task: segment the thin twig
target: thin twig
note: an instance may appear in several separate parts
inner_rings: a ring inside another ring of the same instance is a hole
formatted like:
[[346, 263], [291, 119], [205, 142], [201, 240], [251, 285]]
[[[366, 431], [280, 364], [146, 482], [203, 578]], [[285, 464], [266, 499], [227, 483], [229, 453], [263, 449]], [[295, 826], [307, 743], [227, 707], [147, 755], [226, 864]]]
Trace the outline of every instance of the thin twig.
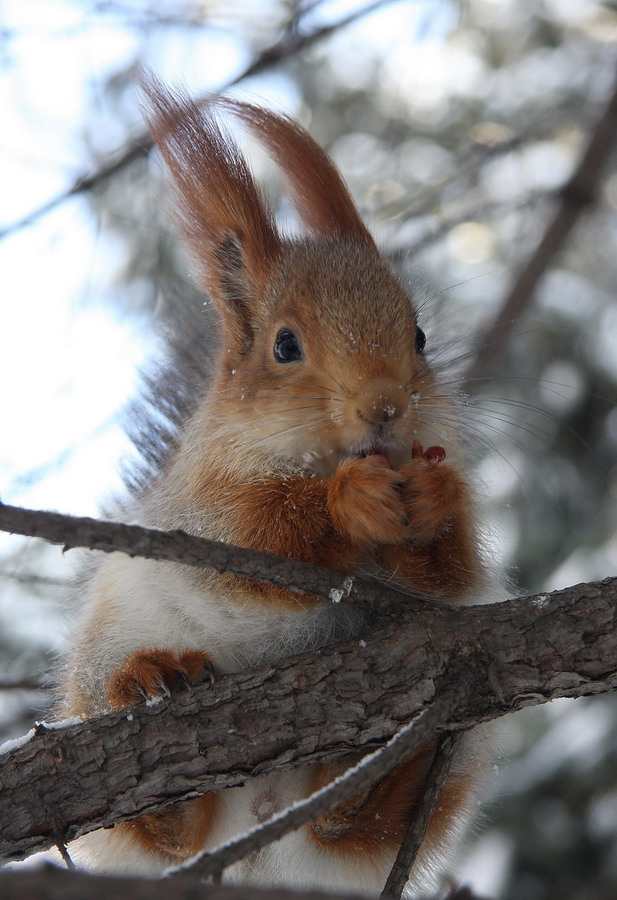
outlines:
[[[80, 547], [107, 552], [124, 552], [130, 556], [175, 562], [197, 567], [210, 567], [219, 572], [264, 581], [300, 593], [316, 594], [336, 602], [353, 598], [382, 604], [393, 598], [399, 600], [403, 591], [408, 605], [414, 602], [414, 595], [400, 587], [348, 576], [334, 571], [267, 552], [240, 547], [214, 540], [192, 536], [180, 530], [167, 532], [141, 526], [66, 515], [48, 511], [24, 509], [0, 503], [0, 530], [43, 539], [49, 542], [63, 545], [65, 550]], [[425, 609], [430, 601], [415, 601]]]
[[458, 701], [458, 690], [450, 689], [442, 692], [432, 705], [394, 735], [385, 746], [366, 756], [358, 763], [334, 781], [281, 813], [275, 815], [266, 822], [212, 851], [202, 853], [189, 862], [170, 871], [169, 876], [190, 876], [202, 879], [220, 874], [223, 870], [249, 854], [281, 838], [286, 834], [329, 812], [359, 793], [367, 789], [405, 759], [424, 742], [433, 738], [440, 724], [446, 720]]
[[[376, 0], [363, 8], [357, 9], [334, 23], [321, 26], [307, 33], [303, 33], [299, 30], [297, 20], [291, 22], [281, 39], [260, 52], [252, 63], [220, 89], [220, 93], [237, 85], [244, 80], [283, 60], [325, 38], [385, 5], [392, 0]], [[131, 140], [122, 150], [120, 154], [93, 173], [78, 178], [71, 187], [52, 198], [47, 202], [25, 216], [0, 230], [0, 240], [30, 225], [71, 198], [101, 186], [138, 159], [145, 157], [153, 147], [150, 135], [144, 131]]]
[[63, 860], [65, 864], [67, 869], [71, 870], [75, 870], [76, 868], [75, 864], [72, 859], [65, 844], [61, 841], [56, 842], [56, 847], [60, 853]]
[[515, 201], [493, 201], [466, 206], [465, 208], [446, 214], [442, 213], [427, 217], [429, 222], [423, 233], [412, 241], [405, 239], [399, 242], [395, 238], [389, 242], [391, 255], [399, 255], [404, 253], [407, 258], [418, 254], [444, 237], [458, 225], [468, 221], [482, 219], [505, 212], [519, 211], [551, 196], [549, 192], [533, 192]]
[[64, 578], [55, 578], [36, 574], [31, 572], [9, 571], [0, 568], [0, 579], [5, 580], [9, 580], [24, 584], [65, 587], [70, 585], [70, 579]]
[[6, 675], [0, 675], [0, 691], [9, 690], [21, 690], [30, 691], [49, 690], [52, 686], [52, 681], [49, 677], [43, 676], [26, 676], [13, 678]]
[[438, 741], [433, 760], [427, 776], [425, 786], [415, 814], [410, 822], [381, 895], [381, 900], [398, 900], [400, 899], [425, 836], [430, 818], [435, 810], [453, 758], [462, 736], [462, 732], [444, 732]]

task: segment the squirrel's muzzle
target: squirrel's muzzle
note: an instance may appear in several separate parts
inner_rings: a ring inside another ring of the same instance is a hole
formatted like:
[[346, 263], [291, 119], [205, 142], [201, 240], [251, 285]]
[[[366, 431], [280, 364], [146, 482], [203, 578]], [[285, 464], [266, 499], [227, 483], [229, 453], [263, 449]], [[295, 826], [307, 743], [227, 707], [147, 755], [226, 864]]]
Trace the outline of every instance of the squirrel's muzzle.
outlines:
[[355, 398], [356, 404], [356, 413], [358, 418], [372, 425], [382, 425], [392, 423], [401, 417], [407, 409], [409, 404], [409, 398], [402, 386], [394, 383], [374, 384], [363, 394]]

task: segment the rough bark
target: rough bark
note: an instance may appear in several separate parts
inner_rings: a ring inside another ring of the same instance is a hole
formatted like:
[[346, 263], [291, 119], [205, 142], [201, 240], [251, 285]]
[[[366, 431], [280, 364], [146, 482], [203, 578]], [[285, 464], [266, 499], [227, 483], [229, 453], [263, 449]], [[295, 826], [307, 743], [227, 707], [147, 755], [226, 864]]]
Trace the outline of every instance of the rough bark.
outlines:
[[48, 511], [27, 509], [3, 504], [0, 500], [0, 530], [23, 535], [41, 538], [49, 542], [63, 545], [65, 550], [81, 547], [106, 552], [123, 552], [130, 556], [170, 561], [198, 567], [210, 567], [219, 572], [260, 580], [287, 587], [291, 591], [314, 594], [331, 599], [360, 599], [372, 602], [383, 602], [401, 596], [401, 590], [388, 589], [379, 583], [348, 577], [340, 573], [266, 552], [244, 548], [214, 540], [196, 537], [180, 530], [168, 532], [146, 527], [85, 517], [76, 517]]
[[533, 597], [521, 597], [502, 604], [463, 608], [408, 605], [405, 597], [369, 625], [363, 638], [221, 679], [213, 688], [204, 685], [160, 703], [53, 730], [40, 728], [26, 744], [1, 756], [0, 813], [0, 856], [16, 859], [98, 827], [109, 825], [160, 808], [176, 799], [243, 782], [254, 775], [328, 759], [353, 750], [378, 746], [432, 702], [438, 693], [456, 684], [461, 700], [457, 714], [442, 723], [443, 730], [455, 730], [558, 697], [571, 697], [608, 691], [617, 687], [617, 578]]
[[[296, 803], [281, 813], [273, 815], [270, 819], [212, 851], [204, 851], [188, 863], [182, 864], [170, 874], [174, 877], [184, 877], [188, 874], [202, 878], [207, 877], [218, 878], [232, 864], [324, 814], [330, 812], [353, 797], [369, 788], [424, 744], [433, 738], [442, 720], [449, 718], [460, 702], [460, 690], [458, 685], [449, 685], [419, 717], [396, 733], [385, 746], [363, 757], [360, 763], [349, 768], [347, 772], [304, 800]], [[427, 785], [431, 782], [429, 773]]]
[[305, 892], [272, 889], [262, 890], [254, 888], [212, 885], [194, 882], [185, 883], [141, 878], [117, 878], [89, 875], [79, 872], [69, 872], [50, 866], [40, 869], [24, 872], [6, 872], [0, 874], [0, 896], [5, 900], [82, 900], [86, 897], [90, 900], [178, 900], [355, 900], [356, 895], [328, 894], [309, 891]]
[[[294, 891], [278, 889], [262, 889], [240, 886], [205, 885], [201, 883], [184, 883], [142, 878], [116, 878], [101, 876], [94, 876], [79, 872], [67, 872], [51, 866], [44, 866], [35, 871], [9, 872], [0, 873], [0, 896], [5, 900], [82, 900], [86, 897], [90, 900], [190, 900], [361, 900], [357, 895], [308, 891]], [[446, 900], [483, 900], [466, 889], [449, 894]], [[426, 900], [438, 900], [427, 896]]]

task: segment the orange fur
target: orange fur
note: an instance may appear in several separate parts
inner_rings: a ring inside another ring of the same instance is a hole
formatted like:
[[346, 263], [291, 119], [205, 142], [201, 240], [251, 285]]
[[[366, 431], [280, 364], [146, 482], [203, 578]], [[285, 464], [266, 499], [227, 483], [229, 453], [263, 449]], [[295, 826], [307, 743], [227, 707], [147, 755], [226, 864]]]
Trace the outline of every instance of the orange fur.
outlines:
[[405, 544], [378, 547], [376, 557], [382, 566], [421, 593], [439, 597], [463, 596], [482, 587], [483, 573], [472, 514], [473, 508], [467, 485], [456, 471], [447, 463], [427, 460], [417, 455], [401, 468], [402, 481], [401, 500], [408, 516], [409, 527]]
[[[189, 650], [177, 656], [166, 650], [140, 650], [132, 654], [120, 670], [116, 671], [107, 691], [110, 709], [120, 709], [145, 699], [167, 694], [191, 683], [196, 683], [213, 676], [213, 667], [209, 655], [201, 651]], [[129, 841], [147, 850], [154, 850], [168, 857], [170, 863], [183, 861], [196, 853], [201, 849], [214, 815], [216, 803], [216, 794], [209, 794], [200, 798], [175, 805], [169, 809], [150, 814], [118, 826], [116, 830], [126, 835]]]
[[115, 826], [114, 832], [125, 836], [130, 843], [148, 851], [154, 851], [164, 856], [170, 865], [180, 863], [193, 856], [201, 850], [216, 814], [218, 795], [213, 793], [195, 799], [181, 802], [167, 809], [146, 815], [138, 819]]
[[[434, 754], [435, 746], [433, 742], [420, 748], [414, 755], [397, 767], [379, 782], [327, 814], [315, 820], [310, 829], [312, 839], [333, 853], [352, 856], [361, 853], [386, 853], [398, 849], [424, 790], [427, 776]], [[440, 793], [435, 813], [430, 821], [428, 839], [438, 841], [464, 803], [472, 786], [470, 777], [450, 778]], [[319, 789], [344, 772], [355, 760], [347, 757], [342, 760], [320, 765], [315, 775], [314, 790]]]
[[362, 459], [354, 459], [342, 463], [330, 482], [328, 494], [332, 520], [340, 533], [348, 534], [352, 540], [362, 546], [373, 546], [377, 544], [397, 544], [404, 540], [410, 524], [400, 493], [404, 483], [399, 474], [385, 467], [370, 456]]
[[245, 161], [231, 141], [227, 140], [210, 111], [205, 116], [198, 103], [181, 94], [166, 94], [155, 82], [143, 80], [143, 87], [148, 99], [147, 118], [152, 135], [174, 177], [180, 209], [177, 215], [179, 226], [194, 257], [203, 287], [218, 300], [229, 342], [240, 352], [251, 342], [251, 316], [249, 302], [253, 295], [260, 292], [272, 274], [273, 266], [281, 250], [280, 240], [274, 226], [271, 213], [263, 201]]
[[413, 459], [401, 468], [402, 485], [400, 494], [402, 503], [409, 518], [408, 538], [420, 543], [431, 540], [440, 534], [454, 518], [463, 514], [469, 506], [468, 491], [460, 476], [451, 466], [444, 462], [427, 461], [423, 459]]
[[297, 210], [306, 225], [319, 234], [337, 235], [373, 245], [373, 239], [361, 219], [341, 175], [323, 149], [311, 139], [307, 140], [307, 134], [298, 124], [288, 117], [274, 114], [266, 109], [244, 102], [239, 102], [229, 98], [220, 98], [219, 104], [237, 115], [268, 147], [284, 173], [289, 178], [291, 190]]

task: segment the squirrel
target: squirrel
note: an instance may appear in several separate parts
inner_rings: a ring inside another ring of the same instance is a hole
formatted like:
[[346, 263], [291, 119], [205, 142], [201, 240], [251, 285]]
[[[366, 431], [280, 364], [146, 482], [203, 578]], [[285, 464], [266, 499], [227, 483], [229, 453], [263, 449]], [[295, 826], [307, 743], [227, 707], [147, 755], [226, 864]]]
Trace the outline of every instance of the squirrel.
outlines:
[[[473, 602], [492, 585], [474, 498], [456, 428], [456, 401], [431, 370], [413, 302], [379, 251], [332, 160], [295, 120], [249, 103], [220, 96], [198, 103], [180, 91], [171, 92], [150, 76], [144, 80], [146, 117], [154, 142], [172, 175], [178, 228], [199, 280], [220, 318], [218, 352], [207, 388], [199, 387], [175, 443], [152, 478], [121, 511], [132, 521], [260, 549], [344, 572], [383, 575], [418, 596], [453, 602]], [[361, 633], [366, 623], [359, 611], [273, 586], [207, 570], [112, 555], [95, 567], [84, 589], [83, 614], [70, 655], [64, 689], [64, 713], [84, 718], [122, 708], [193, 683]], [[374, 788], [226, 871], [224, 880], [379, 893], [419, 799], [434, 747], [428, 745], [415, 753]], [[327, 783], [350, 764], [345, 760], [249, 780], [245, 786], [212, 793], [78, 839], [73, 845], [76, 862], [102, 870], [153, 874], [221, 843]], [[474, 764], [469, 741], [451, 767], [410, 881], [414, 891], [430, 890], [471, 804]], [[241, 152], [220, 121], [220, 111], [237, 119], [263, 144], [286, 178], [289, 196], [306, 233], [292, 238], [281, 234]]]

